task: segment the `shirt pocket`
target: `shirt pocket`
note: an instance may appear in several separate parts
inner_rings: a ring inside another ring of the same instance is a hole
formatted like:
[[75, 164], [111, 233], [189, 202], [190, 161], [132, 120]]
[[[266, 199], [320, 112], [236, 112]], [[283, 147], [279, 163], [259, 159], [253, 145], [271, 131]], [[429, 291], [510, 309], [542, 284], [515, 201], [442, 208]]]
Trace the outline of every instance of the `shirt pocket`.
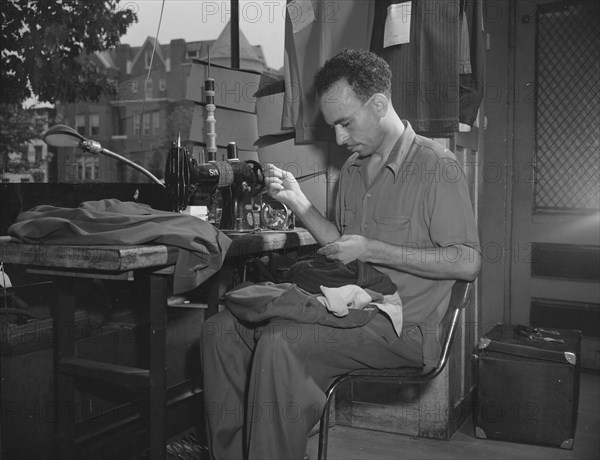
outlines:
[[393, 244], [400, 244], [409, 243], [410, 233], [410, 218], [403, 216], [395, 216], [391, 217], [385, 217], [379, 218], [374, 221], [375, 227], [376, 239]]

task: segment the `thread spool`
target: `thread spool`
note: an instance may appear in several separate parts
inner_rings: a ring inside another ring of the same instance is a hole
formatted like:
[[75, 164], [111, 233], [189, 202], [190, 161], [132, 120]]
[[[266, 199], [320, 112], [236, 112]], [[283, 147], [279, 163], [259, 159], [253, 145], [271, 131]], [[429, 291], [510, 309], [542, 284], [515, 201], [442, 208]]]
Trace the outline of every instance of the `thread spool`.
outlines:
[[207, 142], [207, 157], [208, 161], [216, 161], [217, 154], [216, 131], [216, 121], [214, 114], [216, 107], [214, 103], [215, 97], [215, 80], [209, 77], [205, 81], [205, 87], [206, 109], [207, 115], [206, 122], [207, 130], [206, 134]]
[[227, 159], [230, 161], [235, 161], [239, 160], [239, 158], [237, 150], [237, 146], [235, 142], [229, 142], [228, 146], [227, 147]]

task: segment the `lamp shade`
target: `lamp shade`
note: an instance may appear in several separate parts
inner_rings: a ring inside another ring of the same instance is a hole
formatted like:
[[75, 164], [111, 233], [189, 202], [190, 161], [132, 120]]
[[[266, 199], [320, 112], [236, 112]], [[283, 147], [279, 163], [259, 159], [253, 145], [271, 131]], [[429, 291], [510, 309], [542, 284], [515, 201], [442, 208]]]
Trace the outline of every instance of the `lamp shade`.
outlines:
[[43, 141], [50, 146], [55, 147], [78, 147], [85, 138], [72, 128], [66, 125], [59, 125], [61, 124], [50, 127], [43, 137]]

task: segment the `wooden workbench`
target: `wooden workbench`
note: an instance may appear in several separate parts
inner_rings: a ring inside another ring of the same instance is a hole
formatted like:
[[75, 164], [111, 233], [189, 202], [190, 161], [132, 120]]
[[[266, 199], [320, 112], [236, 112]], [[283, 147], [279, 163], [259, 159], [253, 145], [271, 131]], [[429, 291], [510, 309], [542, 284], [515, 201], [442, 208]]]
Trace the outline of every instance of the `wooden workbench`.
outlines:
[[[170, 279], [178, 254], [177, 247], [162, 245], [108, 245], [38, 244], [22, 243], [8, 237], [0, 237], [0, 255], [3, 263], [24, 266], [28, 272], [47, 277], [55, 282], [58, 308], [54, 308], [55, 347], [56, 403], [58, 408], [73, 407], [75, 379], [82, 377], [148, 394], [149, 452], [152, 459], [165, 458], [167, 404], [166, 353], [167, 302], [170, 295]], [[144, 369], [77, 358], [75, 351], [75, 340], [73, 329], [76, 305], [75, 297], [70, 288], [76, 278], [87, 278], [123, 281], [135, 281], [144, 305], [148, 305], [149, 323], [149, 367]], [[267, 231], [248, 233], [228, 233], [232, 241], [226, 257], [227, 261], [239, 262], [249, 258], [273, 252], [296, 249], [317, 244], [312, 236], [303, 228], [285, 232]], [[68, 412], [58, 411], [56, 429], [57, 454], [60, 459], [76, 457], [74, 423]], [[207, 290], [208, 315], [218, 310], [219, 290], [219, 273], [201, 287]]]

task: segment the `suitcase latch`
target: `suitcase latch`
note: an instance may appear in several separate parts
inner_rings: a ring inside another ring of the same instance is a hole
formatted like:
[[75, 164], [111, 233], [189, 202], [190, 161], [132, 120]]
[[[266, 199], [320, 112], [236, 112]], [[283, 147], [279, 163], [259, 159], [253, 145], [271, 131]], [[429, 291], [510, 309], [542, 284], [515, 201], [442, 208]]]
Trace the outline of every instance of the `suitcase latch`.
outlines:
[[486, 337], [481, 337], [483, 338], [480, 338], [478, 346], [479, 349], [484, 349], [488, 347], [492, 340]]
[[565, 360], [566, 358], [567, 362], [573, 365], [576, 365], [577, 359], [577, 358], [575, 353], [566, 351], [565, 353], [564, 351]]

